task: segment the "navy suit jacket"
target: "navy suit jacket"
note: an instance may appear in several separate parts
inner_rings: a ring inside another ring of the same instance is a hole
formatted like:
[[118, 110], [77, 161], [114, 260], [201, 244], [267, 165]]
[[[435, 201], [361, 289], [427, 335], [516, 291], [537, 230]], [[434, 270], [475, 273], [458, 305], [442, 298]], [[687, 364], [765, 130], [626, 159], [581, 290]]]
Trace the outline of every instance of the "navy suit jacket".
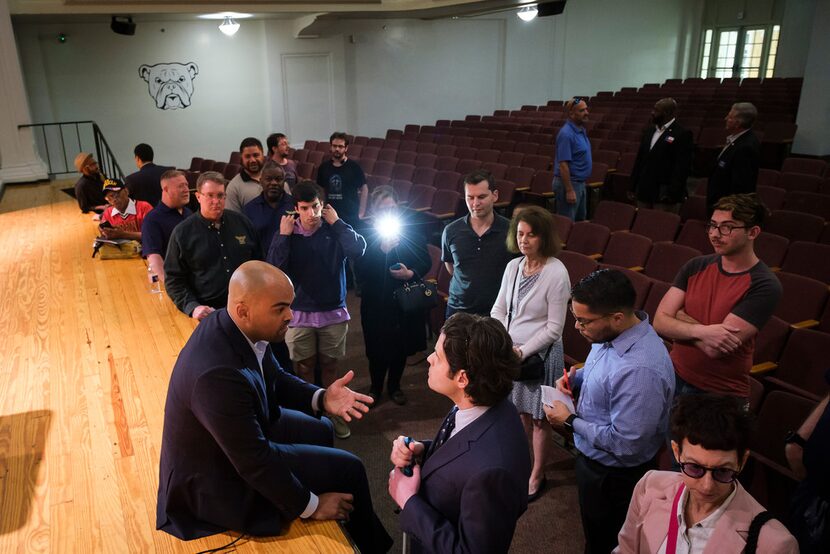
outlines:
[[264, 378], [251, 347], [225, 309], [219, 309], [200, 323], [181, 352], [172, 372], [166, 401], [162, 442], [157, 510], [157, 528], [185, 540], [202, 537], [231, 529], [257, 536], [276, 535], [305, 509], [311, 494], [293, 475], [282, 459], [276, 444], [268, 439], [268, 430], [280, 416], [280, 406], [311, 414], [312, 397], [318, 388], [282, 370], [268, 349], [263, 364]]
[[760, 162], [760, 142], [754, 132], [750, 129], [738, 138], [718, 157], [715, 169], [709, 179], [707, 189], [707, 207], [711, 208], [720, 198], [734, 194], [755, 192], [756, 188]]
[[137, 171], [129, 175], [125, 179], [125, 183], [130, 193], [131, 198], [137, 201], [142, 200], [148, 202], [154, 207], [158, 205], [161, 199], [161, 188], [160, 179], [163, 174], [172, 167], [160, 166], [150, 162], [144, 165]]
[[[408, 499], [400, 516], [400, 529], [412, 535], [412, 552], [487, 554], [507, 552], [511, 543], [517, 521], [527, 508], [527, 487], [531, 466], [528, 443], [517, 411], [509, 399], [505, 399], [460, 431], [426, 459], [421, 468], [421, 482], [418, 494]], [[430, 442], [424, 444], [428, 452]]]
[[632, 173], [631, 182], [636, 192], [637, 200], [648, 203], [680, 203], [687, 197], [686, 182], [690, 170], [694, 145], [691, 132], [681, 126], [675, 120], [663, 133], [651, 148], [651, 140], [656, 129], [651, 125], [644, 133]]

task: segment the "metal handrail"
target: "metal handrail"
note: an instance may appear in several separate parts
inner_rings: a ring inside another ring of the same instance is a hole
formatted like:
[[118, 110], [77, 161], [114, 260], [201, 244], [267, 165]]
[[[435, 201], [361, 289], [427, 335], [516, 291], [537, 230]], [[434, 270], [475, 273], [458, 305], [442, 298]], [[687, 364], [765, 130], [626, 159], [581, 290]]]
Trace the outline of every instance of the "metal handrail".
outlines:
[[[38, 150], [45, 154], [50, 176], [76, 173], [75, 169], [70, 164], [69, 160], [74, 158], [80, 151], [90, 151], [93, 147], [96, 159], [103, 175], [124, 180], [124, 174], [102, 132], [96, 122], [91, 120], [24, 124], [18, 126], [19, 129], [28, 128], [39, 130], [39, 136], [36, 130], [35, 137], [37, 144]], [[56, 131], [59, 136], [60, 151], [54, 155], [55, 159], [53, 164], [53, 152], [49, 143], [49, 135], [53, 135]], [[70, 147], [78, 146], [73, 153], [67, 150], [67, 138], [70, 138]], [[91, 132], [91, 140], [82, 140], [82, 134], [87, 135]], [[37, 142], [38, 137], [43, 143]], [[63, 165], [58, 165], [62, 159]], [[64, 128], [70, 126], [69, 131]]]

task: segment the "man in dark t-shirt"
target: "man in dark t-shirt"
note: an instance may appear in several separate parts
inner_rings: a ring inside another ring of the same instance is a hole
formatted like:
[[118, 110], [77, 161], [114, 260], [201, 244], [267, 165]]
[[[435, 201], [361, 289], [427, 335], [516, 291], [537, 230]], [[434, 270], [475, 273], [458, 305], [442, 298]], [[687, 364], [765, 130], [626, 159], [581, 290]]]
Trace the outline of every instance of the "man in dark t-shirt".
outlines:
[[782, 288], [777, 278], [754, 252], [754, 242], [760, 233], [766, 209], [753, 193], [723, 197], [716, 203], [707, 230], [716, 254], [695, 258], [682, 267], [672, 286], [663, 298], [656, 312], [654, 327], [663, 336], [674, 340], [671, 356], [676, 372], [676, 395], [704, 392], [749, 398], [749, 380], [756, 335], [773, 313], [781, 296]]
[[347, 153], [349, 144], [347, 134], [340, 132], [334, 132], [330, 138], [331, 160], [326, 161], [318, 168], [317, 183], [326, 192], [326, 202], [330, 204], [344, 221], [354, 228], [359, 227], [359, 221], [365, 216], [368, 194], [368, 188], [364, 172], [357, 163], [347, 157]]

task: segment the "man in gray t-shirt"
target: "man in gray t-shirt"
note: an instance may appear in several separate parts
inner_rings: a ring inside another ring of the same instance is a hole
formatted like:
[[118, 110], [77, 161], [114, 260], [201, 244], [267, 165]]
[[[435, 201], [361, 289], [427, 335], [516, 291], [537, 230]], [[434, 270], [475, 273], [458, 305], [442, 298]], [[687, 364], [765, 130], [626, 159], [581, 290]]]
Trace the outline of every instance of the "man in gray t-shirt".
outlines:
[[509, 226], [509, 220], [494, 213], [494, 204], [499, 199], [492, 174], [484, 169], [468, 174], [464, 180], [464, 192], [469, 214], [450, 223], [444, 230], [442, 237], [442, 260], [451, 276], [446, 317], [458, 311], [488, 316], [497, 296], [505, 267], [512, 258], [506, 247], [506, 239]]

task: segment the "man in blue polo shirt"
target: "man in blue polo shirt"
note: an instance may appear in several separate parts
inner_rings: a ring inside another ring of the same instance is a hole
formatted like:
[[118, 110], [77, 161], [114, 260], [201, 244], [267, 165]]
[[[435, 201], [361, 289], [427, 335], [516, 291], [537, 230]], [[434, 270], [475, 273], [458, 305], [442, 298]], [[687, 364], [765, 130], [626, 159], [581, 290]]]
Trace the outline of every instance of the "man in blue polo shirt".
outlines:
[[566, 216], [575, 221], [585, 220], [587, 215], [587, 199], [585, 182], [591, 174], [592, 168], [591, 146], [584, 126], [589, 114], [586, 101], [577, 96], [565, 103], [568, 120], [561, 129], [556, 140], [556, 152], [553, 187], [556, 199], [556, 209], [558, 214]]
[[284, 188], [286, 175], [283, 168], [278, 162], [268, 159], [262, 169], [260, 180], [263, 189], [262, 193], [243, 207], [243, 212], [253, 223], [262, 252], [263, 260], [266, 257], [272, 241], [279, 228], [281, 218], [294, 210], [294, 198], [285, 192]]
[[160, 179], [161, 187], [161, 202], [151, 211], [146, 216], [142, 225], [142, 253], [147, 259], [151, 274], [157, 275], [160, 282], [165, 281], [164, 261], [170, 237], [175, 227], [182, 221], [191, 215], [191, 210], [186, 207], [189, 202], [190, 196], [188, 182], [183, 172], [175, 169], [170, 169], [163, 173]]

